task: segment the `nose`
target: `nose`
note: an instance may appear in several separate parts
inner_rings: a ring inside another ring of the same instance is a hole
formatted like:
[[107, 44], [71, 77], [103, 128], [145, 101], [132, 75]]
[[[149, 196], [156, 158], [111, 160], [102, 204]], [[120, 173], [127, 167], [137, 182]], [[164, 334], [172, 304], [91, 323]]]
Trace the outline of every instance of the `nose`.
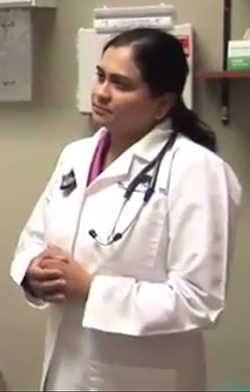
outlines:
[[107, 103], [111, 100], [111, 95], [110, 86], [108, 82], [109, 81], [106, 81], [102, 83], [99, 83], [96, 89], [96, 95], [98, 102], [106, 104]]

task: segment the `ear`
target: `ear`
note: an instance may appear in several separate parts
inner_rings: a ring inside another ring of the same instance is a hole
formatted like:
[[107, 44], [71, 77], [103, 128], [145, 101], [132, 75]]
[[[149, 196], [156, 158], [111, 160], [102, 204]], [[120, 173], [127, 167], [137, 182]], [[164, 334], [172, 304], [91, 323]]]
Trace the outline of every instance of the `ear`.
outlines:
[[171, 110], [174, 105], [175, 105], [177, 98], [176, 94], [172, 93], [167, 93], [162, 96], [158, 98], [157, 97], [156, 111], [155, 116], [156, 120], [160, 121], [161, 120], [165, 117], [167, 116], [167, 115]]

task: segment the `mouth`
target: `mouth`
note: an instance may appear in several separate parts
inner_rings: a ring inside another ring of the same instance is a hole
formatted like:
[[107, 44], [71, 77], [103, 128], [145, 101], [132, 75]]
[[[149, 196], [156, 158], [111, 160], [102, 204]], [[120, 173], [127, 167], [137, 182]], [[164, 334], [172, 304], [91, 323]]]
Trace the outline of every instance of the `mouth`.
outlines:
[[105, 115], [105, 114], [109, 114], [109, 115], [113, 113], [107, 108], [96, 104], [93, 104], [93, 111], [98, 114]]

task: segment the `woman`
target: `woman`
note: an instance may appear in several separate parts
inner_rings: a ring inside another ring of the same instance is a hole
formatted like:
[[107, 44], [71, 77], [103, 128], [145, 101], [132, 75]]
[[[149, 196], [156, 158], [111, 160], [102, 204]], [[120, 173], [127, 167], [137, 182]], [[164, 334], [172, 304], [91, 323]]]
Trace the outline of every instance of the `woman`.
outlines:
[[[194, 113], [186, 108], [181, 98], [188, 72], [187, 62], [181, 45], [175, 37], [157, 29], [137, 28], [114, 37], [105, 46], [96, 71], [97, 79], [92, 93], [93, 119], [101, 128], [94, 136], [71, 144], [63, 151], [51, 180], [37, 204], [20, 238], [11, 270], [12, 279], [22, 286], [29, 301], [36, 306], [50, 305], [41, 389], [51, 391], [137, 391], [173, 390], [173, 385], [178, 390], [205, 390], [206, 385], [204, 352], [202, 331], [216, 324], [225, 306], [229, 264], [231, 260], [236, 226], [236, 217], [241, 195], [239, 184], [231, 168], [216, 155], [216, 137]], [[163, 147], [167, 150], [160, 161], [154, 160]]]

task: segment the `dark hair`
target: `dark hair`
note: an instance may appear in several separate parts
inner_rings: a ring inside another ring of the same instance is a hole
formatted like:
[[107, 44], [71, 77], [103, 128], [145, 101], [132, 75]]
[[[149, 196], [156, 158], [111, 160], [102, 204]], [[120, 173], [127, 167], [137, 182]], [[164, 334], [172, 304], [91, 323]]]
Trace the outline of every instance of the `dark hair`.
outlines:
[[141, 73], [143, 79], [147, 84], [153, 97], [157, 97], [161, 96], [168, 92], [177, 94], [177, 101], [168, 115], [172, 120], [173, 131], [177, 134], [182, 134], [197, 143], [209, 149], [214, 152], [217, 150], [217, 144], [216, 137], [213, 131], [204, 123], [200, 119], [192, 110], [188, 109], [182, 99], [182, 95], [188, 74], [189, 70], [186, 56], [181, 43], [173, 35], [159, 29], [153, 28], [142, 27], [128, 30], [127, 30], [111, 38], [106, 44], [103, 49], [103, 53], [110, 47], [132, 46], [134, 51], [134, 59], [137, 66]]

